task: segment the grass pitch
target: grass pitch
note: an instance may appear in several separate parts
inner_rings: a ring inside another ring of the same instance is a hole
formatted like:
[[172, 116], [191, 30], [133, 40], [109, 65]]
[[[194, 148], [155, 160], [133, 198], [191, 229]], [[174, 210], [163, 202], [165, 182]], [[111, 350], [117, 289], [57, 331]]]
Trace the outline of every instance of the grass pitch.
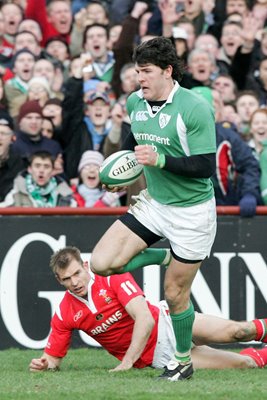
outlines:
[[134, 370], [118, 373], [109, 373], [109, 370], [118, 364], [117, 360], [101, 349], [85, 349], [70, 350], [62, 365], [60, 372], [54, 372], [32, 373], [28, 372], [28, 365], [30, 360], [41, 355], [40, 351], [21, 350], [15, 349], [0, 351], [1, 368], [0, 375], [0, 400], [65, 400], [69, 399], [78, 400], [170, 400], [204, 400], [261, 399], [267, 399], [267, 388], [266, 369], [242, 370], [200, 370], [196, 371], [192, 380], [184, 382], [168, 382], [156, 380], [161, 371], [148, 368], [143, 370]]

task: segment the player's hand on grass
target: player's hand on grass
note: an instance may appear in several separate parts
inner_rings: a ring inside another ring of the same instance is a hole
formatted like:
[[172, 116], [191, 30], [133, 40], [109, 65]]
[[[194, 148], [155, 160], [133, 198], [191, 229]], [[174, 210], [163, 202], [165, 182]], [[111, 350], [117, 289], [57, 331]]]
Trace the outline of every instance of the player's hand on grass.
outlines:
[[29, 368], [30, 372], [40, 372], [48, 369], [48, 363], [47, 359], [43, 357], [43, 358], [36, 359], [32, 359], [30, 363]]
[[132, 368], [133, 364], [130, 362], [128, 362], [122, 361], [118, 366], [113, 369], [109, 370], [109, 372], [115, 372], [126, 371]]

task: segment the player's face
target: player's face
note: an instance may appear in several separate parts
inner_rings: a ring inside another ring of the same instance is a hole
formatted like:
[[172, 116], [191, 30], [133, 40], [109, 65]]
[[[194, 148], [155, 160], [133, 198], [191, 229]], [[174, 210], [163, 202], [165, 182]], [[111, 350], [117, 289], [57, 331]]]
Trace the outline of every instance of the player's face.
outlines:
[[85, 265], [83, 265], [76, 260], [72, 260], [67, 268], [63, 270], [58, 268], [57, 274], [57, 278], [60, 284], [61, 284], [68, 290], [70, 290], [74, 294], [80, 297], [85, 297], [88, 292], [88, 285], [90, 278], [88, 271]]
[[166, 100], [170, 92], [170, 88], [169, 83], [172, 71], [172, 67], [170, 66], [165, 70], [163, 70], [159, 67], [153, 64], [148, 64], [144, 65], [136, 65], [136, 69], [138, 76], [138, 81], [142, 90], [145, 99], [151, 101], [155, 101]]

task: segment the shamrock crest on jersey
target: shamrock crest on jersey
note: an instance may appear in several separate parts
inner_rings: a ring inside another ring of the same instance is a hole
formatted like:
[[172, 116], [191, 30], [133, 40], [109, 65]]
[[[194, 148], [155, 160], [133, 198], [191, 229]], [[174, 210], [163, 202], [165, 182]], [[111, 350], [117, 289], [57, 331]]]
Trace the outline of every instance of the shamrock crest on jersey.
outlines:
[[159, 124], [161, 129], [165, 128], [169, 122], [171, 118], [171, 115], [169, 115], [165, 113], [161, 113], [159, 117]]

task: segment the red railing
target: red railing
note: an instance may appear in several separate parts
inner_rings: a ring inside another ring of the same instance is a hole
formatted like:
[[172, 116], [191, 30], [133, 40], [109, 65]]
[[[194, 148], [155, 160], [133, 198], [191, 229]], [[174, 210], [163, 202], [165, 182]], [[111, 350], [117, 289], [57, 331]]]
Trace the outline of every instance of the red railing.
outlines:
[[40, 208], [28, 207], [9, 207], [7, 208], [0, 209], [0, 215], [120, 215], [126, 213], [129, 207], [119, 207], [91, 208], [79, 207], [75, 208], [69, 207]]
[[[0, 208], [0, 215], [120, 215], [126, 213], [129, 207], [118, 207], [96, 208], [76, 208], [66, 207], [44, 208], [22, 207], [8, 207], [6, 208]], [[239, 215], [239, 206], [218, 206], [217, 211], [218, 215]], [[267, 206], [257, 206], [257, 215], [267, 215]]]

